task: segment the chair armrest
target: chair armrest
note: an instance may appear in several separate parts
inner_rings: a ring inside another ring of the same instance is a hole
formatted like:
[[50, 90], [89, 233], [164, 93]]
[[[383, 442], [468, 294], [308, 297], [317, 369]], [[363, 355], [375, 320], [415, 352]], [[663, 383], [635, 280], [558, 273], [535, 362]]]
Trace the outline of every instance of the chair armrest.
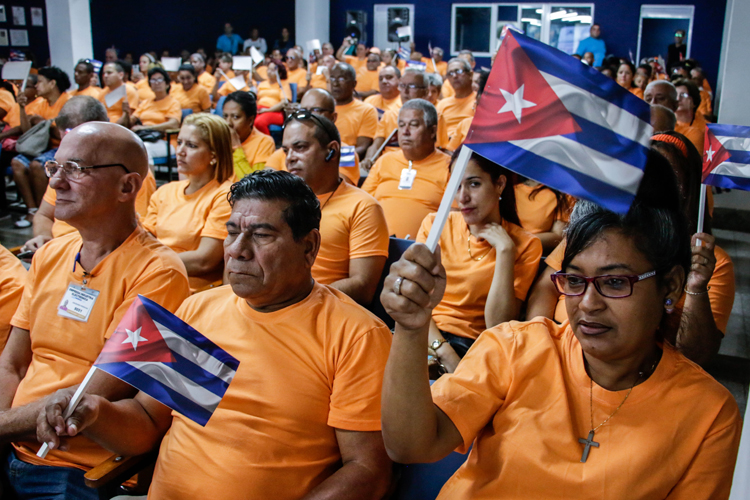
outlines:
[[103, 462], [88, 471], [84, 476], [85, 483], [88, 487], [96, 489], [107, 486], [116, 481], [118, 485], [124, 482], [143, 469], [155, 463], [158, 453], [158, 448], [145, 454], [129, 457], [118, 455], [113, 455]]

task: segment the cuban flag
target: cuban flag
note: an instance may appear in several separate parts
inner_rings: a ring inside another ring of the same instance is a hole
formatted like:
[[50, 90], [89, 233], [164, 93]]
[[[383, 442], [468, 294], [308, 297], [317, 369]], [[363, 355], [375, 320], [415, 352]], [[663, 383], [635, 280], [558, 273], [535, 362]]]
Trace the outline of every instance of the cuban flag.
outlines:
[[239, 366], [239, 361], [217, 346], [197, 331], [158, 304], [142, 296], [138, 295], [103, 348], [94, 366], [120, 379], [201, 425], [205, 426], [226, 392]]
[[425, 70], [427, 66], [426, 63], [419, 61], [407, 61], [407, 67], [417, 68], [418, 69]]
[[405, 61], [409, 61], [411, 54], [411, 52], [405, 47], [399, 47], [398, 52], [398, 57], [399, 57]]
[[353, 146], [343, 146], [342, 144], [340, 151], [340, 158], [339, 167], [356, 167], [355, 157], [356, 153], [356, 148]]
[[704, 146], [703, 177], [703, 184], [731, 189], [750, 190], [750, 127], [718, 124], [708, 124], [705, 134]]
[[642, 178], [652, 133], [649, 105], [610, 79], [561, 51], [511, 30], [507, 31], [464, 144], [477, 153], [520, 174], [578, 198], [587, 199], [618, 213], [627, 212], [635, 196]]

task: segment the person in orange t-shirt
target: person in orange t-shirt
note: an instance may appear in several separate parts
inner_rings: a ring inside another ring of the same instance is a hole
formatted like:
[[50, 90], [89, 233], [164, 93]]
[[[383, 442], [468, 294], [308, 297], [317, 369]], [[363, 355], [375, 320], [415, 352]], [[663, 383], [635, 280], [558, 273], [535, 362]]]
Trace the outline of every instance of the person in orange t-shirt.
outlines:
[[195, 69], [189, 64], [184, 64], [180, 66], [178, 77], [180, 84], [175, 84], [170, 91], [170, 95], [178, 101], [181, 109], [189, 109], [196, 113], [209, 111], [211, 107], [211, 100], [208, 92], [204, 87], [197, 83]]
[[178, 134], [176, 155], [178, 172], [185, 176], [185, 180], [171, 182], [158, 189], [151, 198], [147, 214], [143, 221], [143, 227], [178, 254], [188, 273], [191, 289], [195, 292], [221, 282], [223, 269], [223, 242], [227, 234], [225, 225], [229, 218], [230, 210], [227, 197], [234, 172], [232, 157], [231, 130], [222, 118], [211, 114], [195, 114], [187, 116]]
[[444, 52], [442, 48], [438, 47], [433, 47], [430, 57], [423, 57], [422, 60], [426, 65], [425, 70], [428, 73], [436, 73], [445, 78], [447, 71], [448, 63], [443, 60]]
[[391, 111], [398, 112], [403, 103], [400, 95], [399, 86], [401, 76], [401, 72], [396, 67], [390, 66], [385, 66], [379, 71], [378, 84], [379, 94], [372, 95], [366, 98], [365, 102], [375, 107], [381, 117], [384, 112]]
[[562, 241], [563, 233], [569, 219], [570, 212], [574, 203], [572, 198], [565, 194], [530, 179], [521, 178], [514, 187], [518, 216], [522, 227], [539, 238], [542, 244], [544, 254], [548, 254]]
[[[433, 310], [428, 346], [438, 363], [448, 372], [453, 372], [461, 359], [482, 331], [505, 322], [518, 319], [522, 305], [537, 273], [542, 250], [539, 240], [521, 228], [515, 209], [515, 199], [512, 188], [513, 175], [501, 167], [477, 155], [472, 155], [456, 196], [459, 212], [451, 212], [439, 241], [441, 256], [447, 278], [446, 290], [441, 301]], [[426, 241], [435, 220], [435, 214], [431, 214], [423, 221], [416, 239], [419, 243]]]
[[359, 98], [363, 100], [379, 92], [379, 87], [378, 83], [381, 65], [381, 59], [379, 54], [375, 53], [369, 53], [366, 60], [366, 65], [357, 70], [357, 83], [355, 89]]
[[[447, 149], [451, 151], [457, 151], [463, 143], [469, 132], [473, 119], [473, 113], [472, 116], [462, 119], [459, 123], [450, 139]], [[489, 76], [489, 72], [485, 70], [482, 70], [473, 74], [477, 77], [476, 86], [476, 97], [473, 109], [475, 112], [485, 88]]]
[[449, 137], [453, 136], [460, 122], [464, 119], [469, 117], [473, 117], [476, 95], [472, 89], [472, 77], [473, 73], [470, 65], [466, 60], [455, 58], [449, 62], [447, 75], [455, 94], [450, 97], [445, 97], [437, 103], [437, 107], [438, 113], [444, 117], [447, 124]]
[[264, 168], [266, 160], [275, 152], [275, 143], [271, 137], [260, 132], [253, 126], [257, 113], [257, 104], [255, 95], [247, 92], [235, 92], [228, 95], [223, 108], [223, 117], [239, 136], [250, 170], [246, 171], [239, 169], [235, 164], [235, 174], [232, 180], [237, 181], [253, 171]]
[[273, 125], [282, 126], [284, 122], [284, 112], [292, 98], [292, 91], [287, 78], [287, 71], [285, 65], [280, 61], [272, 61], [268, 63], [267, 75], [267, 79], [259, 83], [257, 87], [257, 104], [258, 114], [253, 125], [263, 134], [270, 135], [269, 125]]
[[11, 329], [11, 319], [15, 313], [22, 296], [23, 290], [27, 276], [27, 272], [20, 260], [3, 246], [0, 244], [0, 353], [2, 353], [8, 339]]
[[695, 84], [691, 81], [687, 79], [679, 79], [673, 82], [677, 93], [677, 106], [675, 113], [677, 120], [676, 131], [686, 136], [701, 154], [704, 152], [704, 142], [706, 126], [706, 122], [702, 114], [697, 112], [700, 102], [700, 92]]
[[356, 83], [356, 74], [354, 68], [346, 63], [337, 63], [330, 72], [330, 91], [336, 102], [336, 110], [338, 115], [337, 127], [343, 143], [354, 145], [360, 160], [363, 159], [377, 132], [378, 116], [376, 109], [370, 105], [354, 98], [354, 94]]
[[92, 78], [95, 70], [93, 65], [88, 59], [81, 59], [76, 65], [74, 71], [74, 80], [77, 85], [77, 89], [67, 91], [71, 97], [79, 95], [87, 95], [97, 99], [102, 91], [102, 89], [92, 85]]
[[[81, 125], [65, 136], [57, 153], [57, 164], [50, 166], [50, 183], [59, 195], [55, 215], [75, 227], [78, 231], [53, 240], [41, 248], [33, 258], [20, 304], [11, 322], [13, 327], [5, 349], [0, 357], [0, 370], [5, 374], [0, 396], [3, 408], [3, 423], [0, 440], [14, 444], [7, 461], [19, 473], [10, 478], [11, 487], [20, 497], [54, 497], [63, 489], [67, 495], [79, 499], [95, 499], [99, 496], [84, 485], [83, 473], [112, 454], [85, 437], [70, 439], [66, 450], [54, 449], [43, 459], [35, 456], [40, 446], [36, 439], [29, 439], [36, 427], [36, 418], [48, 396], [60, 389], [81, 383], [103, 347], [136, 297], [142, 294], [173, 312], [189, 294], [184, 266], [175, 253], [147, 233], [138, 223], [134, 205], [137, 192], [148, 168], [146, 151], [136, 135], [117, 124], [93, 122]], [[133, 397], [135, 390], [124, 388], [121, 383], [101, 379], [89, 385], [89, 389], [112, 398]], [[81, 166], [103, 165], [107, 167], [83, 172], [74, 168], [70, 160]], [[55, 481], [45, 481], [50, 467], [55, 467]]]
[[[101, 73], [102, 77], [102, 81], [105, 86], [100, 94], [98, 98], [107, 109], [107, 113], [111, 122], [123, 125], [128, 126], [130, 116], [137, 108], [140, 102], [137, 91], [126, 85], [124, 69], [119, 62], [112, 62], [104, 65]], [[106, 96], [115, 91], [122, 92], [118, 89], [125, 84], [126, 95], [118, 100], [110, 106], [108, 106]]]
[[[468, 459], [444, 485], [437, 499], [459, 500], [484, 497], [607, 499], [660, 498], [728, 498], [741, 434], [740, 414], [731, 392], [661, 339], [661, 321], [679, 298], [684, 282], [687, 248], [678, 207], [676, 187], [671, 188], [668, 208], [655, 209], [638, 200], [627, 218], [585, 201], [576, 204], [563, 268], [574, 275], [560, 275], [557, 283], [566, 294], [570, 325], [557, 325], [543, 317], [526, 323], [508, 322], [483, 332], [453, 374], [444, 375], [430, 388], [424, 347], [432, 308], [439, 299], [446, 281], [439, 257], [417, 243], [407, 250], [386, 279], [381, 300], [387, 313], [397, 321], [383, 385], [383, 439], [392, 459], [401, 463], [435, 462], [456, 450], [465, 453], [471, 448]], [[622, 280], [605, 279], [612, 274], [625, 275]], [[669, 465], [655, 469], [668, 455]]]
[[[318, 228], [321, 215], [316, 197], [302, 180], [286, 172], [264, 171], [253, 172], [232, 187], [229, 235], [225, 244], [229, 285], [188, 298], [176, 314], [239, 361], [239, 368], [207, 426], [201, 426], [143, 394], [113, 404], [89, 391], [76, 410], [93, 436], [105, 447], [134, 456], [161, 444], [148, 498], [164, 500], [200, 500], [273, 498], [279, 500], [321, 497], [373, 500], [383, 498], [388, 490], [392, 465], [383, 446], [380, 428], [380, 395], [384, 367], [392, 337], [385, 325], [339, 290], [314, 282], [311, 271], [321, 239]], [[39, 428], [43, 441], [57, 442], [54, 427], [42, 421]], [[50, 404], [60, 404], [73, 390], [69, 390]], [[86, 413], [95, 404], [99, 415]]]
[[295, 48], [287, 50], [286, 57], [287, 79], [289, 84], [293, 83], [297, 85], [297, 100], [299, 100], [309, 88], [311, 78], [311, 74], [307, 71], [303, 65], [303, 57], [301, 51]]
[[283, 147], [287, 154], [286, 166], [288, 171], [302, 178], [317, 196], [321, 204], [321, 246], [312, 273], [316, 281], [333, 287], [345, 293], [363, 306], [371, 303], [388, 254], [388, 226], [381, 206], [367, 193], [343, 181], [339, 174], [340, 138], [333, 122], [323, 116], [301, 111], [291, 115], [284, 130]]
[[215, 78], [210, 73], [206, 71], [206, 63], [204, 57], [199, 53], [192, 53], [189, 59], [190, 64], [192, 64], [196, 72], [197, 78], [197, 83], [204, 87], [210, 94], [215, 84]]
[[352, 56], [343, 54], [353, 45], [354, 40], [350, 37], [346, 37], [343, 42], [341, 47], [338, 50], [335, 56], [338, 60], [346, 63], [350, 65], [354, 68], [355, 73], [359, 71], [361, 68], [366, 67], [368, 53], [367, 46], [363, 43], [358, 43], [356, 46], [355, 55]]
[[411, 99], [401, 109], [399, 117], [398, 137], [400, 150], [381, 156], [372, 168], [362, 188], [377, 199], [384, 208], [390, 234], [402, 238], [415, 238], [423, 219], [430, 213], [436, 212], [442, 199], [450, 174], [449, 169], [450, 157], [435, 148], [437, 124], [437, 114], [433, 105], [422, 99]]
[[[328, 91], [320, 89], [311, 89], [305, 94], [300, 103], [301, 109], [305, 109], [319, 116], [323, 116], [330, 120], [335, 124], [337, 117], [335, 110], [335, 101]], [[354, 147], [343, 143], [342, 142], [340, 151], [339, 168], [339, 175], [352, 185], [357, 186], [360, 178], [360, 163]], [[267, 160], [265, 166], [277, 170], [287, 170], [286, 163], [287, 155], [283, 148], [278, 148]]]
[[52, 121], [49, 131], [49, 140], [45, 151], [41, 154], [34, 158], [21, 154], [16, 155], [10, 162], [14, 180], [18, 191], [27, 209], [26, 217], [15, 222], [14, 227], [19, 228], [26, 228], [32, 225], [33, 217], [41, 202], [48, 181], [43, 168], [44, 162], [53, 158], [57, 149], [61, 135], [59, 128], [55, 125], [54, 120], [70, 97], [67, 91], [70, 86], [70, 81], [66, 73], [57, 67], [51, 66], [39, 68], [38, 79], [36, 85], [38, 97], [32, 103], [27, 103], [27, 96], [22, 93], [18, 96], [18, 104], [20, 112], [20, 127], [23, 132], [28, 131], [33, 126], [45, 120]]

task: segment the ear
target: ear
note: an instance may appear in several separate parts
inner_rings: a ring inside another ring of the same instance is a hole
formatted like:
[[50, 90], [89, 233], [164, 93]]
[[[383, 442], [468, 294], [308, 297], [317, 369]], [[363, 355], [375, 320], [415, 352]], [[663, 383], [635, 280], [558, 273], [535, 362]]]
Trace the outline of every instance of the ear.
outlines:
[[335, 124], [336, 122], [336, 121], [338, 117], [338, 116], [337, 112], [333, 112], [332, 115], [332, 120]]
[[505, 190], [507, 186], [507, 177], [504, 175], [500, 175], [498, 178], [497, 182], [495, 184], [495, 188], [497, 196], [500, 197]]
[[431, 138], [435, 143], [437, 140], [437, 125], [430, 127], [430, 134]]
[[685, 271], [681, 266], [677, 265], [665, 274], [662, 280], [664, 288], [664, 302], [671, 298], [671, 304], [677, 304], [683, 293], [686, 276], [685, 275]]
[[303, 237], [301, 243], [304, 249], [305, 260], [310, 269], [312, 267], [320, 247], [321, 238], [319, 230], [314, 229], [307, 234], [307, 235]]
[[118, 199], [119, 201], [124, 202], [136, 198], [139, 191], [142, 185], [143, 181], [139, 173], [132, 172], [121, 177], [121, 181]]

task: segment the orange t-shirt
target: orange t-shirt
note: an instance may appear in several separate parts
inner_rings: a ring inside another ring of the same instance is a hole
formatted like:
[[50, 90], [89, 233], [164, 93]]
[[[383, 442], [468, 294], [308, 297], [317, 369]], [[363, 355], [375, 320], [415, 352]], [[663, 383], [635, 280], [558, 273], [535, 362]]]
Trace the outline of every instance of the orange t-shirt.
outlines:
[[[640, 499], [728, 498], [741, 434], [741, 421], [736, 402], [730, 392], [695, 364], [667, 345], [654, 373], [643, 383], [634, 387], [623, 405], [628, 390], [609, 391], [591, 382], [584, 365], [582, 349], [568, 324], [560, 326], [545, 318], [523, 323], [509, 322], [483, 332], [453, 373], [444, 375], [431, 387], [434, 403], [449, 417], [462, 436], [464, 452], [474, 443], [466, 463], [444, 484], [438, 499], [502, 498], [507, 499], [552, 498], [627, 500]], [[583, 445], [577, 440], [588, 436], [592, 418], [595, 426], [612, 415], [621, 404], [619, 411], [593, 436], [599, 447], [592, 447], [587, 462], [581, 463]]]
[[144, 78], [135, 84], [138, 96], [140, 102], [149, 98], [154, 99], [155, 95], [151, 89], [147, 78]]
[[[84, 278], [84, 268], [73, 264], [82, 244], [80, 235], [76, 232], [50, 241], [37, 251], [32, 261], [21, 302], [12, 320], [12, 325], [30, 332], [32, 359], [27, 372], [17, 389], [12, 407], [25, 405], [81, 382], [134, 299], [140, 293], [173, 312], [190, 293], [184, 266], [175, 253], [159, 242], [141, 227], [137, 227], [123, 243], [100, 262]], [[89, 469], [112, 455], [84, 436], [69, 439], [70, 451], [51, 450], [44, 460], [35, 456], [40, 445], [35, 441], [13, 443], [20, 458], [27, 463]], [[100, 291], [87, 322], [73, 320], [56, 314], [70, 283]]]
[[287, 71], [287, 83], [296, 83], [298, 87], [298, 91], [306, 86], [307, 84], [306, 80], [307, 70], [301, 67], [296, 68], [298, 69]]
[[[110, 87], [105, 87], [99, 95], [98, 100], [105, 106], [110, 122], [117, 122], [122, 116], [122, 98], [117, 101], [111, 108], [107, 106], [105, 98], [111, 91]], [[130, 109], [131, 114], [138, 108], [140, 100], [139, 99], [138, 92], [130, 86], [123, 84], [126, 88], [126, 95]]]
[[378, 121], [378, 114], [375, 108], [371, 105], [353, 98], [351, 103], [343, 105], [336, 105], [337, 118], [336, 125], [339, 131], [342, 143], [351, 144], [356, 146], [358, 137], [374, 138], [377, 131]]
[[[171, 182], [160, 187], [151, 198], [148, 212], [143, 221], [143, 227], [177, 253], [197, 250], [203, 237], [208, 237], [223, 241], [228, 234], [225, 225], [229, 218], [231, 211], [227, 197], [231, 184], [228, 180], [221, 184], [214, 179], [194, 193], [186, 196], [185, 191], [189, 184], [189, 180]], [[222, 268], [204, 275], [189, 276], [191, 289], [196, 290], [222, 279]]]
[[406, 237], [415, 238], [422, 222], [427, 215], [438, 210], [450, 175], [449, 169], [450, 157], [437, 149], [423, 160], [413, 162], [412, 168], [417, 171], [411, 189], [398, 189], [402, 170], [407, 169], [409, 163], [401, 150], [380, 156], [361, 187], [379, 201], [384, 210], [390, 234], [402, 238]]
[[[136, 213], [141, 220], [145, 217], [148, 210], [149, 201], [152, 195], [156, 190], [156, 181], [154, 175], [149, 169], [146, 177], [143, 181], [141, 188], [138, 193], [135, 202]], [[64, 221], [55, 219], [52, 228], [52, 237], [56, 238], [77, 230]], [[54, 207], [56, 204], [56, 191], [48, 185], [42, 199]]]
[[697, 110], [696, 113], [702, 115], [700, 116], [706, 115], [710, 115], [712, 112], [712, 106], [711, 97], [708, 91], [701, 89], [700, 91], [701, 101]]
[[438, 113], [444, 116], [447, 124], [449, 137], [452, 137], [461, 121], [466, 118], [474, 116], [474, 104], [476, 99], [476, 95], [473, 91], [469, 96], [459, 99], [454, 96], [445, 98], [438, 102], [437, 107]]
[[[360, 163], [359, 158], [354, 147], [343, 144], [341, 146], [341, 158], [339, 166], [339, 172], [340, 176], [349, 181], [352, 185], [357, 186], [360, 178], [360, 171], [359, 167]], [[265, 167], [277, 170], [287, 170], [286, 165], [286, 154], [283, 149], [279, 148], [266, 160]]]
[[3, 246], [0, 244], [0, 353], [2, 352], [8, 339], [11, 328], [11, 320], [21, 299], [25, 282], [27, 276], [27, 272], [20, 260]]
[[316, 283], [311, 293], [302, 301], [274, 312], [261, 313], [254, 310], [227, 285], [186, 299], [177, 315], [241, 362], [234, 378], [208, 424], [204, 428], [174, 411], [170, 430], [162, 442], [148, 498], [163, 500], [208, 500], [272, 498], [276, 500], [299, 499], [342, 467], [335, 429], [362, 432], [380, 430], [380, 391], [392, 335], [380, 321], [340, 291]]
[[179, 123], [182, 117], [180, 102], [168, 95], [157, 101], [150, 99], [141, 102], [136, 110], [133, 114], [133, 117], [139, 118], [144, 126], [163, 124], [171, 118], [175, 119]]
[[633, 87], [633, 88], [628, 89], [631, 93], [642, 99], [643, 99], [644, 93], [643, 95], [643, 90], [637, 87]]
[[[378, 123], [378, 128], [376, 134], [376, 138], [387, 139], [393, 130], [398, 128], [399, 109], [386, 111]], [[449, 142], [446, 123], [442, 115], [438, 115], [437, 136], [435, 146], [441, 148], [447, 148]], [[391, 140], [385, 148], [383, 152], [391, 152], [399, 149], [398, 140], [398, 131]]]
[[328, 80], [324, 74], [317, 74], [313, 73], [311, 79], [310, 84], [311, 88], [315, 88], [327, 90], [328, 88]]
[[698, 150], [699, 154], [704, 152], [704, 142], [706, 126], [705, 120], [701, 114], [696, 112], [692, 124], [689, 124], [678, 121], [675, 127], [675, 131], [685, 135]]
[[239, 90], [244, 91], [249, 91], [250, 89], [247, 82], [247, 77], [245, 77], [246, 82], [245, 86], [238, 90], [230, 81], [225, 81], [222, 86], [218, 89], [217, 93], [220, 97], [229, 95], [229, 94]]
[[473, 116], [461, 119], [449, 141], [447, 149], [453, 151], [454, 151], [460, 148], [467, 136], [471, 126], [473, 120]]
[[442, 99], [446, 99], [446, 98], [455, 96], [455, 91], [452, 86], [449, 79], [448, 78], [444, 78], [443, 80], [443, 84], [441, 88], [441, 93]]
[[[556, 221], [560, 220], [564, 222], [568, 222], [570, 213], [569, 209], [563, 213], [559, 213], [557, 197], [551, 190], [541, 186], [530, 186], [523, 183], [518, 183], [514, 187], [517, 211], [521, 226], [529, 232], [533, 234], [537, 234], [551, 231], [553, 226]], [[541, 187], [534, 195], [532, 200], [532, 192]], [[572, 202], [570, 206], [572, 209]]]
[[334, 192], [317, 196], [322, 208], [322, 213], [320, 225], [321, 245], [312, 269], [313, 278], [319, 283], [327, 285], [349, 277], [349, 262], [353, 259], [377, 256], [388, 257], [389, 234], [383, 210], [376, 200], [362, 190], [345, 182], [341, 182]]
[[75, 89], [68, 92], [71, 98], [72, 97], [81, 95], [88, 96], [98, 99], [99, 95], [103, 92], [101, 88], [92, 86], [89, 86], [82, 91]]
[[376, 94], [366, 98], [364, 102], [369, 104], [376, 108], [384, 113], [388, 111], [395, 111], [397, 114], [401, 108], [403, 104], [400, 95], [393, 99], [388, 100], [384, 98], [380, 94]]
[[205, 88], [198, 84], [194, 84], [188, 92], [184, 90], [182, 85], [173, 84], [170, 94], [173, 98], [177, 100], [181, 109], [192, 109], [195, 114], [210, 109], [211, 103], [209, 93]]
[[253, 128], [252, 132], [242, 143], [242, 147], [248, 162], [253, 170], [263, 167], [268, 158], [273, 154], [276, 148], [274, 141], [271, 137]]
[[355, 90], [358, 92], [365, 92], [374, 91], [379, 92], [379, 76], [380, 68], [373, 71], [369, 71], [366, 65], [357, 71], [356, 78], [356, 85]]
[[360, 59], [355, 56], [344, 56], [344, 61], [349, 64], [354, 68], [355, 72], [359, 72], [360, 68], [366, 68], [367, 58]]
[[17, 107], [16, 101], [13, 95], [7, 90], [3, 88], [0, 88], [0, 109], [3, 109], [6, 113], [6, 117], [2, 120], [8, 123], [9, 115], [14, 107]]
[[442, 61], [434, 63], [431, 58], [423, 57], [422, 62], [426, 64], [425, 73], [437, 73], [443, 76], [447, 73], [447, 68], [448, 64], [446, 61]]
[[[433, 310], [432, 317], [440, 330], [463, 337], [476, 339], [486, 328], [484, 312], [496, 263], [494, 249], [484, 240], [480, 241], [471, 235], [461, 212], [451, 212], [439, 241], [443, 264], [446, 271], [447, 280], [445, 292], [441, 301]], [[542, 245], [538, 239], [517, 225], [503, 220], [502, 225], [515, 244], [516, 250], [514, 265], [514, 292], [517, 299], [525, 301], [529, 290], [535, 279], [542, 254]], [[416, 241], [425, 242], [433, 225], [436, 214], [427, 215], [422, 223]], [[467, 243], [471, 237], [472, 254], [476, 257], [487, 255], [478, 262], [468, 253]]]
[[34, 115], [38, 115], [47, 120], [51, 120], [57, 117], [61, 109], [71, 96], [67, 93], [62, 93], [54, 105], [50, 106], [49, 101], [41, 97], [39, 97], [26, 106], [26, 112], [28, 116]]
[[280, 103], [285, 96], [287, 100], [291, 101], [292, 94], [288, 80], [281, 81], [284, 89], [284, 93], [282, 96], [282, 90], [278, 83], [273, 84], [268, 80], [264, 80], [258, 84], [257, 88], [258, 94], [258, 99], [257, 103], [259, 107], [262, 106], [268, 108], [272, 107]]
[[206, 89], [209, 93], [212, 92], [214, 86], [216, 82], [216, 78], [209, 73], [204, 70], [197, 78], [197, 82]]

